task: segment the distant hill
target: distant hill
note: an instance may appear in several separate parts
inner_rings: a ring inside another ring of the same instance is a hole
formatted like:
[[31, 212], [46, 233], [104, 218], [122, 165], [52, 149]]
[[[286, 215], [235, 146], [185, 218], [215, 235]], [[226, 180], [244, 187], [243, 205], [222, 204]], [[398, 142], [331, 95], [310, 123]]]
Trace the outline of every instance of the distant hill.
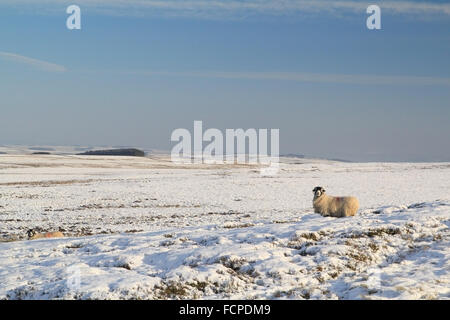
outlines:
[[343, 159], [335, 158], [330, 159], [328, 160], [340, 162], [352, 163], [352, 161]]
[[103, 150], [99, 150], [85, 151], [87, 152], [76, 154], [79, 155], [87, 155], [108, 156], [128, 156], [143, 157], [145, 156], [145, 152], [141, 150], [132, 148], [128, 149], [115, 149]]
[[30, 147], [27, 149], [31, 150], [42, 151], [55, 151], [55, 149], [54, 148], [44, 147]]
[[31, 154], [36, 155], [49, 155], [52, 153], [48, 152], [34, 152]]
[[305, 158], [305, 155], [297, 154], [283, 154], [285, 155], [280, 155], [280, 157], [295, 158], [301, 158], [301, 159]]
[[352, 163], [352, 161], [343, 159], [335, 158], [327, 158], [311, 156], [307, 156], [302, 154], [295, 154], [292, 153], [288, 154], [283, 154], [279, 156], [282, 157], [290, 158], [303, 159], [315, 159], [340, 162]]

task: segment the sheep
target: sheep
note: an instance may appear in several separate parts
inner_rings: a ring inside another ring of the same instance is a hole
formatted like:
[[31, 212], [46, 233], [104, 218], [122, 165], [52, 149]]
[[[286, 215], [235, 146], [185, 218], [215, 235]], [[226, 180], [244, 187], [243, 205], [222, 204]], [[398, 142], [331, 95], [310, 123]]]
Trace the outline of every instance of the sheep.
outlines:
[[55, 238], [64, 237], [63, 233], [58, 231], [56, 232], [37, 233], [36, 232], [35, 230], [31, 229], [27, 231], [28, 239], [31, 240], [46, 238]]
[[323, 216], [342, 217], [354, 216], [357, 212], [359, 207], [359, 203], [356, 197], [337, 197], [329, 196], [325, 194], [325, 189], [321, 187], [315, 187], [313, 190], [314, 196], [313, 201], [313, 205], [315, 213], [319, 213]]

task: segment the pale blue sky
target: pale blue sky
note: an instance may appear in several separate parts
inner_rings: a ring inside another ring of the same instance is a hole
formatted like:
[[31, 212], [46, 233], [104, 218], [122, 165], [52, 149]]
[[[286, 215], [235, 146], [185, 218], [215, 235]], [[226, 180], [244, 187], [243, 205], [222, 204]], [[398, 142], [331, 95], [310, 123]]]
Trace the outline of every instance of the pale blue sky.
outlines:
[[[124, 145], [171, 150], [170, 134], [176, 128], [192, 128], [194, 120], [203, 120], [205, 128], [280, 128], [280, 153], [296, 153], [322, 157], [369, 161], [450, 161], [450, 5], [445, 1], [378, 1], [382, 10], [382, 31], [367, 31], [365, 8], [370, 2], [354, 1], [251, 0], [247, 1], [138, 1], [111, 0], [49, 1], [1, 0], [0, 8], [0, 144], [109, 145]], [[82, 10], [82, 31], [68, 31], [65, 25], [65, 8], [70, 4], [78, 4]]]

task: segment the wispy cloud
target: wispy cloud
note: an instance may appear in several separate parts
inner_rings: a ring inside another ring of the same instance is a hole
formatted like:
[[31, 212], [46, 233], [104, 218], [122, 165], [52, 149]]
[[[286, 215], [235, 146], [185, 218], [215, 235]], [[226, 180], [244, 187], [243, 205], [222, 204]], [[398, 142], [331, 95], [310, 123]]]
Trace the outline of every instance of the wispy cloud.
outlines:
[[373, 75], [337, 74], [308, 73], [292, 72], [162, 72], [140, 71], [134, 72], [124, 72], [124, 74], [151, 76], [165, 76], [188, 77], [213, 78], [222, 79], [237, 79], [260, 80], [272, 80], [291, 81], [315, 83], [355, 84], [368, 85], [411, 85], [428, 86], [433, 85], [446, 86], [450, 86], [450, 78], [431, 77], [421, 76], [409, 76], [391, 75], [387, 76]]
[[64, 66], [28, 57], [13, 53], [5, 52], [0, 51], [0, 59], [11, 61], [15, 62], [29, 65], [44, 71], [53, 72], [64, 72], [68, 70], [64, 67]]
[[[295, 15], [325, 13], [340, 15], [344, 13], [355, 12], [364, 12], [368, 5], [373, 4], [374, 1], [340, 0], [224, 0], [77, 0], [76, 3], [82, 7], [86, 7], [95, 12], [110, 15], [139, 15], [188, 16], [207, 18], [219, 18], [246, 17], [254, 15]], [[413, 14], [420, 15], [438, 14], [450, 16], [450, 4], [434, 1], [380, 0], [376, 2], [385, 12], [395, 14]], [[0, 5], [17, 6], [22, 6], [26, 5], [44, 7], [70, 5], [74, 1], [54, 0], [41, 1], [37, 5], [35, 0], [1, 0]]]

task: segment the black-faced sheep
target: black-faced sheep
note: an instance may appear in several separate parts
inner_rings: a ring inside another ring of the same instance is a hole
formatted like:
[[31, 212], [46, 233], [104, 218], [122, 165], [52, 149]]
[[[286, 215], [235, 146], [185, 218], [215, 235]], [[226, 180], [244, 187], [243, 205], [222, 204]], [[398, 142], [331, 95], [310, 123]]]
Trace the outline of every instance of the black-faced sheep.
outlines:
[[313, 201], [313, 205], [315, 213], [319, 213], [323, 216], [342, 217], [354, 216], [357, 212], [359, 207], [359, 203], [356, 197], [337, 197], [329, 196], [325, 194], [325, 189], [321, 187], [315, 187], [313, 190], [314, 196]]
[[28, 239], [31, 240], [46, 238], [55, 238], [64, 237], [63, 233], [58, 231], [56, 232], [37, 233], [32, 229], [31, 229], [27, 231]]

